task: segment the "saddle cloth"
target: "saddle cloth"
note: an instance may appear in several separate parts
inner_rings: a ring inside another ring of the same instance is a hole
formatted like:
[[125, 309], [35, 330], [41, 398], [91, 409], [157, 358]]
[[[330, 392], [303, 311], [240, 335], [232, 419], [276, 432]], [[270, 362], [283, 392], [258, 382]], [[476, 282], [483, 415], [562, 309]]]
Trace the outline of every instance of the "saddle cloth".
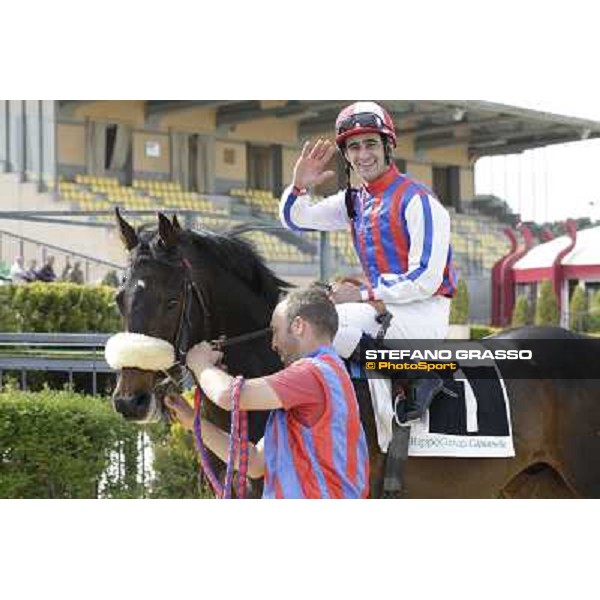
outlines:
[[513, 444], [509, 400], [504, 382], [497, 367], [493, 366], [463, 366], [453, 374], [453, 378], [445, 381], [445, 386], [457, 394], [457, 398], [442, 392], [434, 398], [430, 407], [423, 419], [411, 427], [409, 447], [409, 456], [444, 457], [514, 457], [515, 453]]
[[[422, 420], [412, 425], [409, 446], [409, 456], [444, 457], [515, 457], [512, 435], [509, 400], [505, 384], [497, 367], [493, 361], [487, 361], [483, 367], [464, 364], [445, 381], [445, 385], [454, 395], [442, 391], [435, 396], [429, 409]], [[369, 379], [369, 386], [376, 423], [378, 440], [381, 451], [386, 453], [391, 440], [393, 412], [389, 379]]]

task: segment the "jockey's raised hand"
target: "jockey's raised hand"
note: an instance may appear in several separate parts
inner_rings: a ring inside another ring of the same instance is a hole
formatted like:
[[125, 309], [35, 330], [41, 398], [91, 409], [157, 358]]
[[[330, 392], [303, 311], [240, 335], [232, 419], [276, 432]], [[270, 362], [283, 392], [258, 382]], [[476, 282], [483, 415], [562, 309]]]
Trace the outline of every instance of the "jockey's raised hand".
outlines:
[[302, 190], [318, 185], [335, 176], [335, 171], [326, 169], [336, 152], [336, 147], [332, 142], [319, 138], [312, 146], [309, 140], [305, 143], [300, 156], [294, 168], [293, 185]]

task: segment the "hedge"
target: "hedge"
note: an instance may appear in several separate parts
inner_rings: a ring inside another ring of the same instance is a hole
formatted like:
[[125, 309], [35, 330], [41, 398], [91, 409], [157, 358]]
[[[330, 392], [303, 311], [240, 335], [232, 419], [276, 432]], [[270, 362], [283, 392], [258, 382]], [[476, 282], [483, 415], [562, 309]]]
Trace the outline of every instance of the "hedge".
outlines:
[[67, 282], [55, 283], [34, 282], [27, 284], [0, 286], [0, 331], [11, 332], [70, 332], [74, 333], [95, 332], [111, 333], [121, 329], [121, 319], [114, 300], [115, 289], [107, 286], [81, 285]]
[[469, 316], [469, 294], [467, 285], [464, 279], [460, 279], [458, 283], [456, 294], [451, 303], [450, 322], [452, 324], [467, 324]]
[[575, 331], [582, 332], [588, 331], [589, 321], [587, 295], [585, 289], [578, 285], [575, 289], [571, 297], [569, 305], [569, 318], [570, 328]]
[[148, 494], [149, 498], [176, 499], [191, 499], [211, 496], [203, 480], [199, 477], [200, 467], [198, 455], [193, 440], [192, 433], [185, 430], [179, 425], [175, 423], [170, 429], [164, 428], [161, 434], [151, 436], [153, 440], [154, 459], [153, 464], [154, 477], [150, 483], [150, 488]]
[[502, 329], [489, 326], [481, 325], [470, 325], [470, 340], [478, 340], [494, 334], [499, 333]]
[[[139, 432], [137, 427], [124, 421], [112, 408], [107, 400], [64, 392], [49, 391], [34, 393], [9, 390], [0, 393], [0, 498], [55, 498], [140, 497], [142, 491], [138, 481], [137, 441]], [[110, 468], [115, 459], [121, 462], [120, 468]]]
[[593, 294], [590, 300], [589, 305], [588, 330], [590, 332], [596, 333], [600, 333], [600, 290], [596, 290]]
[[[215, 498], [212, 489], [205, 477], [200, 476], [200, 463], [192, 432], [185, 430], [178, 424], [173, 424], [169, 427], [162, 425], [154, 425], [148, 428], [153, 445], [154, 456], [153, 467], [154, 476], [149, 486], [148, 496], [152, 498], [165, 499], [174, 499]], [[193, 405], [193, 395], [190, 391], [183, 395], [189, 403]]]
[[539, 326], [554, 325], [558, 325], [560, 320], [558, 303], [553, 289], [552, 284], [549, 280], [545, 280], [541, 284], [536, 304], [534, 324]]
[[530, 309], [529, 302], [526, 296], [519, 296], [516, 300], [513, 310], [512, 318], [511, 323], [512, 327], [522, 327], [528, 325], [530, 322]]

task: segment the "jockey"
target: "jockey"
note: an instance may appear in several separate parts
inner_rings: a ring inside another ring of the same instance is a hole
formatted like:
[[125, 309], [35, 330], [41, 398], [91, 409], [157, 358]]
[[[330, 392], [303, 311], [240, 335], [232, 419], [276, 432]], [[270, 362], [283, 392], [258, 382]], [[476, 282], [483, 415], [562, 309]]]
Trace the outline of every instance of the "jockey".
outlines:
[[[425, 185], [398, 171], [391, 155], [396, 144], [396, 133], [393, 121], [387, 111], [374, 102], [357, 102], [341, 110], [336, 122], [336, 146], [345, 161], [347, 188], [316, 203], [311, 202], [310, 190], [336, 174], [325, 169], [337, 150], [329, 140], [318, 139], [314, 144], [306, 143], [295, 166], [292, 185], [284, 191], [280, 204], [280, 217], [284, 226], [294, 231], [320, 230], [324, 231], [349, 230], [366, 279], [365, 286], [347, 282], [334, 284], [331, 295], [339, 314], [339, 327], [333, 346], [346, 359], [354, 353], [364, 334], [375, 337], [381, 328], [372, 302], [382, 301], [392, 318], [384, 337], [391, 339], [444, 339], [448, 332], [451, 297], [455, 294], [456, 280], [450, 243], [450, 218], [448, 212]], [[442, 384], [438, 377], [416, 378], [414, 374], [408, 405], [396, 418], [403, 423], [413, 422], [422, 416]], [[385, 452], [391, 438], [391, 423], [394, 413], [389, 400], [391, 390], [389, 380], [370, 379], [369, 383], [378, 424], [379, 445]], [[350, 172], [355, 171], [361, 182], [359, 190], [350, 187]], [[387, 399], [382, 405], [381, 390], [376, 388], [383, 384], [387, 385]]]

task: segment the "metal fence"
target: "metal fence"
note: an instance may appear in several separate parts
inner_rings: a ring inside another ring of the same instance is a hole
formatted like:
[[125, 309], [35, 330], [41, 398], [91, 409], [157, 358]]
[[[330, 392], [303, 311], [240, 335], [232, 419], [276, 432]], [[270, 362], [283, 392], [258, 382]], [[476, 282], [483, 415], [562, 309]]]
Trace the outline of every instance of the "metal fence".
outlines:
[[[110, 335], [89, 333], [80, 334], [64, 333], [0, 333], [0, 388], [6, 372], [20, 373], [20, 387], [24, 390], [28, 389], [27, 373], [32, 372], [63, 372], [67, 374], [69, 383], [72, 388], [74, 373], [86, 373], [90, 376], [92, 395], [98, 394], [98, 374], [103, 373], [115, 374], [105, 361], [103, 352], [106, 341]], [[71, 349], [86, 352], [82, 357], [62, 356], [55, 354], [59, 350]]]

